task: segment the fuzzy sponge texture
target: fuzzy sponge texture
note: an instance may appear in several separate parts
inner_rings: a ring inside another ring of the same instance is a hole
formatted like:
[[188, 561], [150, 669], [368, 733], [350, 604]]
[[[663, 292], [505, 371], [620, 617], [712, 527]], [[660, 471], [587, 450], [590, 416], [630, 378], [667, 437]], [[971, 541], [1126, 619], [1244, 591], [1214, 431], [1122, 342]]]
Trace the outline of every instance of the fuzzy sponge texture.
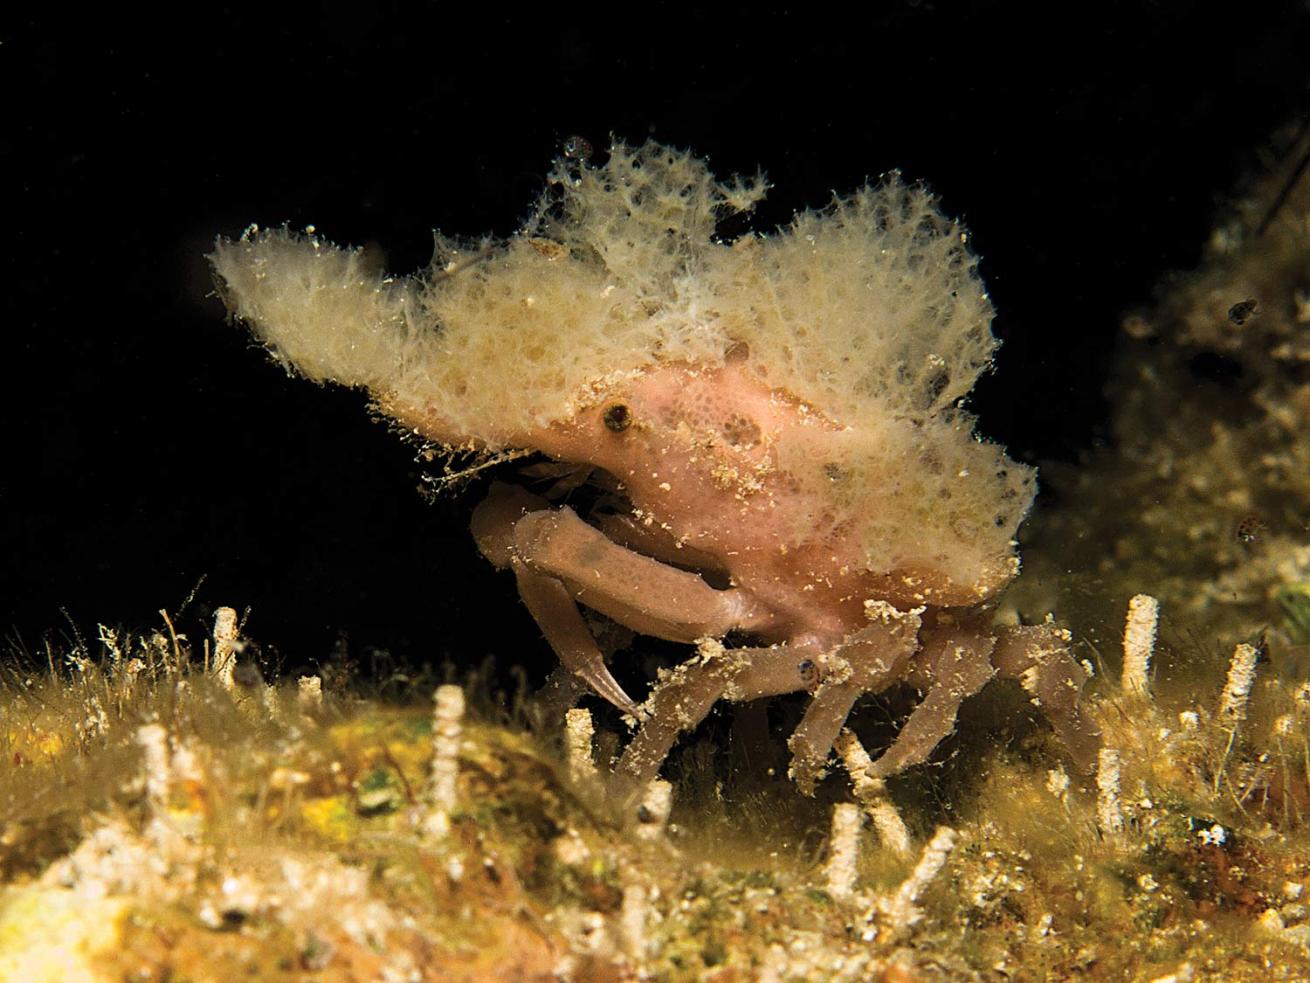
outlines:
[[761, 178], [719, 182], [702, 159], [649, 141], [638, 149], [616, 142], [603, 166], [561, 158], [523, 228], [507, 241], [463, 242], [438, 235], [432, 267], [410, 278], [393, 278], [369, 268], [362, 254], [285, 230], [249, 231], [238, 241], [220, 239], [211, 257], [225, 301], [284, 364], [315, 380], [364, 387], [386, 407], [420, 408], [429, 438], [491, 450], [533, 446], [531, 435], [602, 401], [607, 391], [662, 365], [722, 366], [731, 353], [761, 384], [799, 399], [853, 435], [838, 497], [869, 512], [866, 542], [924, 534], [866, 499], [871, 482], [913, 513], [932, 513], [949, 540], [971, 540], [977, 556], [1003, 557], [1033, 495], [1032, 473], [973, 436], [973, 420], [957, 406], [988, 366], [997, 343], [989, 330], [993, 311], [960, 226], [942, 215], [930, 193], [893, 175], [795, 219], [772, 235], [746, 234], [728, 243], [715, 234], [724, 218], [750, 211], [766, 192]]
[[637, 150], [616, 143], [603, 167], [561, 161], [524, 229], [508, 241], [462, 244], [438, 235], [433, 267], [412, 278], [394, 278], [369, 268], [361, 253], [282, 229], [249, 231], [239, 240], [220, 239], [211, 257], [225, 301], [284, 364], [313, 379], [420, 398], [455, 431], [497, 445], [501, 434], [521, 433], [568, 417], [596, 399], [598, 384], [658, 363], [721, 364], [725, 353], [744, 341], [757, 374], [845, 423], [888, 413], [922, 419], [945, 409], [969, 391], [996, 347], [989, 329], [992, 310], [958, 225], [943, 218], [930, 194], [891, 175], [880, 185], [797, 216], [790, 227], [770, 236], [747, 235], [728, 245], [715, 237], [716, 224], [730, 213], [749, 211], [765, 192], [761, 180], [718, 183], [701, 159], [650, 142]]

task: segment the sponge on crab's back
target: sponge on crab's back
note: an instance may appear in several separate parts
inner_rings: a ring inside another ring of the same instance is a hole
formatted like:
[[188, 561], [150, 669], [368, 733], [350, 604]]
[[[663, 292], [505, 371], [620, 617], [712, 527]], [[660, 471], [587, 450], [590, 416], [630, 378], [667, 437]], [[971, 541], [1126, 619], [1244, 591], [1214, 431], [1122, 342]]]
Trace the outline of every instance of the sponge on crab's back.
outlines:
[[435, 329], [435, 357], [396, 379], [394, 403], [403, 405], [410, 396], [423, 399], [430, 414], [494, 447], [509, 438], [569, 417], [599, 399], [609, 385], [655, 363], [719, 364], [731, 342], [705, 305], [715, 293], [707, 277], [711, 255], [727, 248], [714, 239], [715, 222], [726, 212], [747, 210], [764, 192], [760, 183], [717, 183], [704, 162], [684, 153], [650, 143], [636, 151], [616, 143], [604, 168], [560, 162], [550, 176], [550, 188], [519, 235], [508, 241], [468, 248], [438, 237], [437, 255], [420, 291], [424, 314]]
[[[365, 387], [390, 411], [420, 426], [429, 438], [487, 448], [534, 447], [533, 435], [605, 399], [608, 391], [654, 365], [680, 363], [715, 368], [731, 354], [767, 387], [800, 399], [832, 421], [874, 441], [834, 464], [850, 479], [841, 491], [824, 473], [794, 475], [798, 481], [841, 505], [848, 519], [860, 515], [872, 569], [893, 569], [935, 529], [934, 563], [970, 556], [951, 579], [1011, 557], [1010, 541], [1033, 497], [1031, 474], [972, 436], [972, 419], [957, 407], [991, 359], [996, 343], [990, 331], [992, 310], [960, 226], [942, 215], [931, 194], [894, 176], [816, 211], [802, 212], [785, 230], [726, 243], [714, 235], [724, 216], [750, 210], [765, 192], [762, 179], [719, 183], [703, 160], [651, 142], [634, 150], [619, 143], [603, 167], [562, 160], [550, 175], [550, 186], [518, 236], [466, 246], [440, 237], [431, 269], [401, 282], [367, 270], [360, 254], [282, 231], [249, 234], [237, 242], [220, 241], [212, 259], [228, 304], [284, 362], [312, 378]], [[881, 440], [922, 458], [892, 469], [871, 450]], [[791, 453], [800, 472], [815, 462]]]
[[804, 212], [781, 234], [744, 240], [714, 256], [711, 275], [723, 332], [748, 342], [756, 371], [824, 410], [849, 421], [887, 412], [920, 419], [946, 410], [969, 392], [997, 346], [989, 328], [993, 312], [960, 227], [940, 214], [934, 199], [921, 188], [905, 184], [893, 173], [877, 187], [867, 187], [819, 212]]
[[239, 240], [219, 239], [209, 258], [218, 279], [220, 293], [232, 314], [244, 321], [283, 365], [319, 382], [330, 381], [367, 388], [386, 387], [401, 370], [403, 358], [420, 342], [411, 318], [411, 297], [408, 285], [370, 269], [362, 250], [344, 250], [307, 235], [299, 235], [284, 229], [260, 231], [252, 226]]
[[519, 236], [466, 248], [440, 237], [432, 269], [414, 279], [396, 280], [369, 272], [359, 253], [281, 230], [248, 234], [235, 243], [220, 239], [212, 259], [228, 304], [282, 360], [312, 378], [366, 387], [400, 405], [417, 401], [451, 430], [491, 445], [565, 418], [601, 397], [607, 384], [655, 363], [721, 364], [726, 353], [745, 344], [754, 373], [848, 423], [889, 412], [919, 418], [944, 410], [969, 391], [996, 346], [989, 329], [992, 311], [958, 226], [942, 216], [930, 194], [893, 176], [817, 212], [804, 212], [785, 230], [728, 244], [715, 238], [716, 221], [751, 208], [765, 193], [762, 180], [718, 183], [703, 160], [651, 142], [636, 150], [617, 143], [601, 168], [562, 161], [550, 177], [551, 185]]

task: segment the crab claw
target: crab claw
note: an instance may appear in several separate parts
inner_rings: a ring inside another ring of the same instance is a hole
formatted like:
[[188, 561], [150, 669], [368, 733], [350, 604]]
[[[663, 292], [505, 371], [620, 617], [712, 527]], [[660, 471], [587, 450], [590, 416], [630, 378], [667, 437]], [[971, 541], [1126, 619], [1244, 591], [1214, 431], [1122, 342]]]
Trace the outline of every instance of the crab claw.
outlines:
[[644, 718], [644, 711], [629, 697], [602, 662], [598, 661], [594, 664], [588, 664], [583, 668], [575, 671], [592, 689], [596, 694], [610, 703], [623, 713], [639, 720]]
[[638, 718], [642, 715], [638, 707], [611, 674], [600, 651], [568, 590], [558, 579], [533, 572], [515, 556], [509, 563], [517, 578], [520, 596], [565, 667], [586, 682], [596, 694], [623, 712]]
[[596, 694], [627, 714], [641, 718], [639, 708], [610, 673], [603, 656], [566, 586], [556, 577], [532, 570], [517, 553], [514, 544], [516, 524], [527, 514], [549, 508], [549, 501], [516, 486], [495, 482], [487, 498], [473, 511], [472, 530], [480, 551], [499, 569], [509, 568], [514, 572], [522, 599], [566, 669], [585, 682]]

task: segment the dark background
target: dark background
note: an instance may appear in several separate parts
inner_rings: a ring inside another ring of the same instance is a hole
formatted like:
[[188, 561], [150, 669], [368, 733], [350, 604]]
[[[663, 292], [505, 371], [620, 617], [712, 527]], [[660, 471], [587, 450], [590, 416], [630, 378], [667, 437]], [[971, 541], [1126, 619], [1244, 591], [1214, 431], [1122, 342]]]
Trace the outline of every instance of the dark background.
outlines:
[[421, 499], [415, 453], [367, 416], [361, 396], [289, 379], [223, 317], [202, 258], [216, 233], [235, 235], [250, 222], [308, 224], [339, 243], [378, 243], [399, 274], [428, 262], [432, 231], [509, 234], [526, 211], [563, 139], [577, 133], [603, 149], [611, 132], [633, 143], [649, 136], [707, 154], [720, 174], [764, 168], [776, 186], [755, 227], [765, 229], [893, 167], [927, 181], [969, 226], [999, 313], [1000, 363], [973, 399], [984, 432], [1027, 461], [1075, 460], [1100, 440], [1108, 412], [1101, 395], [1122, 313], [1147, 302], [1164, 272], [1194, 264], [1216, 210], [1277, 127], [1306, 113], [1310, 19], [1304, 2], [1234, 4], [1223, 18], [1199, 4], [949, 4], [877, 3], [859, 17], [807, 10], [694, 13], [659, 4], [533, 6], [530, 16], [468, 19], [469, 5], [176, 6], [180, 19], [87, 22], [36, 6], [0, 25], [5, 260], [0, 440], [0, 632], [29, 650], [76, 627], [92, 638], [96, 621], [146, 627], [167, 607], [191, 633], [218, 603], [250, 610], [248, 631], [291, 666], [316, 662], [344, 643], [357, 655], [379, 646], [403, 659], [553, 663], [511, 586], [473, 552], [466, 523], [479, 486], [431, 506]]

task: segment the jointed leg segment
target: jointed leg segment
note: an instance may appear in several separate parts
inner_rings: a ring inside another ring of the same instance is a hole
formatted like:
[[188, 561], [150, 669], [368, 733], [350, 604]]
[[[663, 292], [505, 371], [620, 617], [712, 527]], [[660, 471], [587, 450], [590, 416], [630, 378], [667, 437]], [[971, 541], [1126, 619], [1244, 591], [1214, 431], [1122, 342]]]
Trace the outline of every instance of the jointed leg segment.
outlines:
[[1080, 696], [1088, 675], [1073, 658], [1068, 649], [1068, 633], [1051, 624], [1004, 628], [998, 633], [992, 661], [1001, 677], [1017, 679], [1047, 719], [1076, 764], [1085, 772], [1093, 771], [1100, 742], [1099, 730], [1080, 711]]
[[979, 692], [995, 674], [989, 655], [994, 645], [993, 640], [975, 632], [955, 630], [954, 626], [938, 625], [922, 631], [914, 668], [906, 680], [919, 685], [924, 692], [923, 700], [913, 710], [890, 747], [873, 762], [869, 772], [871, 777], [884, 778], [925, 761], [933, 751], [954, 729], [959, 708], [963, 700]]
[[681, 642], [691, 642], [703, 637], [718, 637], [734, 629], [756, 630], [768, 624], [769, 616], [743, 592], [733, 589], [715, 590], [699, 576], [615, 544], [605, 534], [581, 520], [570, 508], [525, 514], [514, 526], [514, 552], [532, 571], [558, 579], [578, 601], [640, 633]]
[[520, 522], [549, 508], [548, 502], [515, 486], [497, 483], [488, 497], [474, 511], [472, 525], [474, 536], [480, 550], [498, 568], [509, 568], [514, 572], [521, 597], [565, 668], [587, 683], [593, 691], [625, 713], [636, 715], [639, 709], [610, 673], [603, 656], [570, 593], [559, 580], [533, 571], [520, 558], [515, 547], [515, 530]]
[[698, 726], [719, 699], [741, 702], [792, 692], [805, 687], [802, 664], [820, 657], [817, 645], [778, 645], [769, 647], [726, 649], [716, 642], [706, 640], [701, 643], [699, 656], [663, 674], [645, 705], [646, 717], [639, 731], [627, 747], [615, 772], [633, 789], [642, 788], [654, 778], [680, 733]]
[[830, 751], [856, 700], [863, 694], [883, 690], [904, 676], [907, 663], [918, 647], [919, 614], [911, 612], [901, 613], [887, 607], [877, 618], [823, 658], [823, 679], [800, 724], [788, 742], [793, 755], [789, 774], [808, 795], [823, 774]]

